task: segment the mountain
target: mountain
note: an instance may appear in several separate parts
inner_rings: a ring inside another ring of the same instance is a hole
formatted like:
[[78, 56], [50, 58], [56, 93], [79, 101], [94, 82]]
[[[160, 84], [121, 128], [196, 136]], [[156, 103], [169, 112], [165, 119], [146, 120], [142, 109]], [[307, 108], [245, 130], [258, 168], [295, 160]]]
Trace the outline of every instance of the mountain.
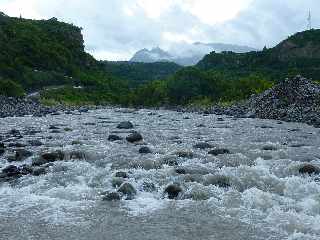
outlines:
[[230, 44], [216, 43], [205, 43], [197, 42], [192, 44], [182, 43], [177, 44], [172, 46], [167, 52], [163, 50], [158, 47], [150, 50], [146, 49], [142, 49], [135, 54], [130, 61], [133, 62], [142, 62], [146, 63], [159, 62], [174, 62], [180, 65], [185, 66], [191, 66], [196, 64], [207, 54], [214, 51], [219, 53], [225, 51], [232, 51], [237, 53], [241, 53], [253, 51], [257, 51], [256, 49], [245, 46], [234, 45]]
[[267, 49], [266, 48], [262, 51], [245, 53], [234, 53], [230, 52], [216, 53], [213, 52], [205, 56], [197, 65], [198, 68], [205, 71], [212, 70], [233, 71], [237, 71], [241, 73], [259, 72], [271, 77], [274, 79], [281, 79], [290, 76], [300, 74], [308, 78], [319, 79], [320, 73], [320, 30], [314, 29], [297, 33], [283, 41], [273, 48]]
[[163, 50], [158, 47], [157, 47], [150, 50], [146, 49], [143, 49], [134, 54], [134, 55], [130, 61], [133, 62], [140, 62], [147, 63], [160, 62], [173, 61], [174, 59], [174, 57], [170, 55], [170, 54]]

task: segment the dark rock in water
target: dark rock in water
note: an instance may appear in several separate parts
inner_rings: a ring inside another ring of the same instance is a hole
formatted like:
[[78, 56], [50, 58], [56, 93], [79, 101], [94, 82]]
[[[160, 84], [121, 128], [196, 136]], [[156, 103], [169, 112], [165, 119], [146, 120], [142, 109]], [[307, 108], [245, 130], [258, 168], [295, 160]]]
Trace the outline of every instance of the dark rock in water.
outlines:
[[15, 177], [20, 175], [21, 174], [19, 169], [18, 167], [13, 165], [10, 165], [8, 166], [2, 170], [2, 173], [6, 174], [9, 177]]
[[307, 174], [311, 175], [315, 174], [316, 175], [320, 174], [320, 168], [313, 165], [308, 165], [310, 164], [306, 165], [305, 165], [300, 168], [299, 169], [299, 173], [302, 174]]
[[46, 174], [46, 170], [47, 169], [43, 168], [39, 167], [41, 168], [36, 168], [32, 171], [32, 175], [37, 176], [43, 175]]
[[75, 140], [74, 141], [73, 140], [71, 144], [74, 145], [81, 145], [82, 144], [81, 141]]
[[26, 144], [20, 143], [9, 143], [8, 147], [14, 147], [19, 148], [26, 147]]
[[226, 154], [230, 154], [230, 151], [228, 149], [224, 149], [223, 148], [219, 149], [215, 149], [208, 152], [208, 154], [215, 156]]
[[115, 135], [109, 135], [108, 140], [109, 141], [113, 142], [114, 141], [118, 141], [124, 139], [122, 137]]
[[153, 152], [149, 149], [151, 148], [146, 147], [142, 147], [139, 149], [139, 153], [142, 154], [148, 154]]
[[24, 165], [20, 167], [20, 171], [22, 175], [27, 175], [32, 173], [33, 172], [33, 168], [32, 167], [27, 165]]
[[49, 133], [56, 133], [54, 134], [60, 133], [62, 133], [58, 130], [53, 130]]
[[179, 151], [175, 153], [177, 154], [176, 155], [181, 158], [186, 158], [190, 159], [194, 158], [194, 153], [190, 151]]
[[123, 122], [122, 122], [118, 124], [117, 128], [120, 129], [130, 129], [134, 128], [133, 124], [131, 122], [127, 121]]
[[116, 172], [115, 177], [122, 178], [129, 178], [129, 175], [125, 172], [119, 171], [121, 172]]
[[34, 147], [38, 146], [42, 146], [44, 144], [39, 140], [31, 140], [27, 142], [32, 146], [36, 146]]
[[169, 185], [165, 188], [164, 193], [167, 194], [169, 199], [176, 199], [183, 190], [182, 189], [180, 185], [176, 184], [171, 184]]
[[85, 126], [95, 126], [96, 124], [97, 123], [89, 122], [88, 123], [84, 123]]
[[73, 129], [71, 128], [66, 127], [65, 129], [64, 127], [64, 131], [69, 132], [73, 131]]
[[126, 140], [131, 143], [138, 142], [143, 140], [143, 138], [141, 134], [137, 132], [135, 132], [126, 137]]
[[119, 193], [117, 192], [110, 192], [108, 193], [104, 196], [102, 198], [103, 201], [120, 201], [121, 199], [121, 197]]
[[156, 185], [155, 187], [154, 183], [145, 181], [146, 182], [143, 182], [142, 186], [142, 190], [146, 192], [152, 192], [156, 191]]
[[49, 128], [51, 130], [59, 130], [60, 128], [54, 125], [50, 125]]
[[55, 152], [47, 153], [43, 153], [39, 158], [34, 160], [32, 164], [34, 166], [40, 166], [48, 163], [57, 161], [62, 160], [63, 160], [65, 155], [64, 154], [62, 151], [57, 151]]
[[33, 153], [27, 150], [23, 149], [19, 149], [15, 151], [15, 155], [11, 156], [9, 156], [7, 160], [9, 161], [7, 162], [18, 161], [23, 161], [29, 157], [30, 157], [34, 154]]
[[9, 131], [8, 134], [15, 136], [21, 135], [20, 131], [15, 129], [13, 129]]
[[225, 120], [222, 118], [217, 118], [217, 121], [222, 122]]
[[5, 145], [2, 143], [0, 143], [0, 156], [4, 154], [5, 152]]
[[197, 127], [201, 128], [206, 127], [204, 124], [201, 124], [197, 125]]
[[276, 147], [271, 145], [266, 145], [268, 146], [264, 146], [262, 149], [266, 151], [275, 151], [278, 149]]
[[193, 148], [200, 149], [205, 149], [212, 148], [214, 147], [210, 144], [205, 142], [201, 143], [197, 143], [197, 144], [193, 146]]
[[86, 113], [90, 110], [88, 108], [82, 107], [77, 110], [81, 113]]
[[127, 183], [124, 183], [119, 187], [118, 192], [119, 192], [125, 195], [126, 196], [126, 200], [132, 200], [137, 193], [134, 187], [130, 183], [126, 182]]
[[182, 175], [186, 174], [186, 170], [183, 168], [178, 168], [174, 170], [176, 171], [175, 172], [178, 174], [182, 174]]

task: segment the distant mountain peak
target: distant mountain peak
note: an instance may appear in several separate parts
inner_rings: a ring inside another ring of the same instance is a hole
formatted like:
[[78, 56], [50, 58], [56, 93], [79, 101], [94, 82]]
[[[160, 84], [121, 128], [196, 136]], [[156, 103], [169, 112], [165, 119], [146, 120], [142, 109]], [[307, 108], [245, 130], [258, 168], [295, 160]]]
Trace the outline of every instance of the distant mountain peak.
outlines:
[[138, 62], [149, 63], [156, 62], [173, 61], [173, 57], [167, 52], [158, 47], [156, 47], [149, 50], [145, 48], [141, 50], [140, 50], [136, 53], [135, 54], [130, 61], [133, 62]]
[[230, 51], [238, 53], [243, 53], [253, 51], [258, 51], [255, 49], [250, 47], [237, 45], [228, 44], [220, 43], [208, 43], [196, 42], [192, 44], [182, 44], [175, 47], [177, 49], [172, 49], [168, 51], [163, 50], [159, 46], [155, 47], [150, 50], [145, 48], [136, 52], [130, 61], [133, 62], [142, 62], [146, 63], [159, 62], [174, 62], [180, 65], [189, 66], [197, 64], [205, 55], [211, 52], [217, 52]]

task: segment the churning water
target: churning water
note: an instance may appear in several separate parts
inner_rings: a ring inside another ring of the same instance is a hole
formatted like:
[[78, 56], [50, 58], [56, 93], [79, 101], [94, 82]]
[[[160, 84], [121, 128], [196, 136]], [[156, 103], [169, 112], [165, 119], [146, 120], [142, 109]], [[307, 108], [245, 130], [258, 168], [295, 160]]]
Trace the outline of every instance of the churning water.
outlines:
[[[271, 120], [243, 119], [222, 116], [145, 110], [134, 111], [123, 109], [106, 109], [94, 111], [80, 115], [63, 115], [38, 118], [32, 117], [1, 119], [0, 134], [4, 136], [12, 129], [18, 129], [24, 137], [20, 140], [3, 138], [4, 140], [25, 143], [31, 140], [39, 139], [45, 144], [37, 147], [24, 147], [35, 154], [23, 162], [8, 163], [6, 159], [10, 152], [0, 157], [0, 169], [12, 164], [18, 165], [29, 164], [43, 152], [61, 150], [69, 156], [63, 161], [54, 162], [47, 170], [46, 174], [38, 176], [26, 175], [12, 182], [0, 183], [0, 239], [16, 240], [23, 239], [44, 239], [151, 240], [185, 240], [226, 239], [313, 240], [320, 239], [320, 179], [315, 175], [303, 175], [298, 170], [307, 164], [320, 167], [320, 130], [304, 124], [294, 123], [283, 123]], [[103, 197], [106, 192], [116, 190], [116, 182], [122, 180], [114, 176], [119, 171], [126, 172], [128, 176], [125, 180], [134, 186], [136, 193], [132, 200], [103, 201]], [[125, 138], [133, 130], [122, 130], [115, 128], [120, 121], [130, 121], [135, 125], [134, 129], [142, 134], [144, 141], [137, 144], [128, 143]], [[165, 188], [172, 183], [180, 184], [182, 191], [176, 199], [170, 201], [164, 192]], [[193, 146], [205, 142], [211, 144], [213, 149], [217, 148], [228, 149], [230, 153], [215, 156], [207, 153], [212, 149], [198, 149]], [[139, 148], [143, 146], [148, 146], [153, 152], [148, 154], [139, 154]], [[117, 135], [125, 139], [113, 142], [108, 141], [109, 134]], [[61, 130], [51, 132], [49, 125], [56, 125]]]

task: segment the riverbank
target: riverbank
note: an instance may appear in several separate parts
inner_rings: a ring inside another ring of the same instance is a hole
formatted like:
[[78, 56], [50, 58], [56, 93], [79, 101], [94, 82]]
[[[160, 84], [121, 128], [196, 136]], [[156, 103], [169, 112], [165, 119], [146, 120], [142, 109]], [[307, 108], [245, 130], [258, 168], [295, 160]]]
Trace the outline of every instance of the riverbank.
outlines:
[[[208, 114], [227, 115], [239, 118], [255, 118], [279, 120], [289, 122], [298, 122], [310, 124], [316, 127], [320, 127], [320, 85], [312, 81], [301, 76], [297, 76], [291, 79], [286, 79], [280, 82], [270, 89], [260, 94], [254, 95], [248, 100], [239, 102], [230, 106], [226, 106], [214, 105], [210, 107], [194, 107], [165, 106], [157, 109], [165, 109], [180, 112], [191, 112]], [[43, 105], [38, 98], [15, 98], [0, 96], [0, 117], [21, 117], [26, 115], [43, 116], [50, 114], [71, 113], [75, 111], [81, 112], [85, 112], [91, 109], [100, 109], [108, 106], [71, 106], [60, 104], [61, 105], [47, 106]], [[144, 108], [142, 105], [140, 108]]]

